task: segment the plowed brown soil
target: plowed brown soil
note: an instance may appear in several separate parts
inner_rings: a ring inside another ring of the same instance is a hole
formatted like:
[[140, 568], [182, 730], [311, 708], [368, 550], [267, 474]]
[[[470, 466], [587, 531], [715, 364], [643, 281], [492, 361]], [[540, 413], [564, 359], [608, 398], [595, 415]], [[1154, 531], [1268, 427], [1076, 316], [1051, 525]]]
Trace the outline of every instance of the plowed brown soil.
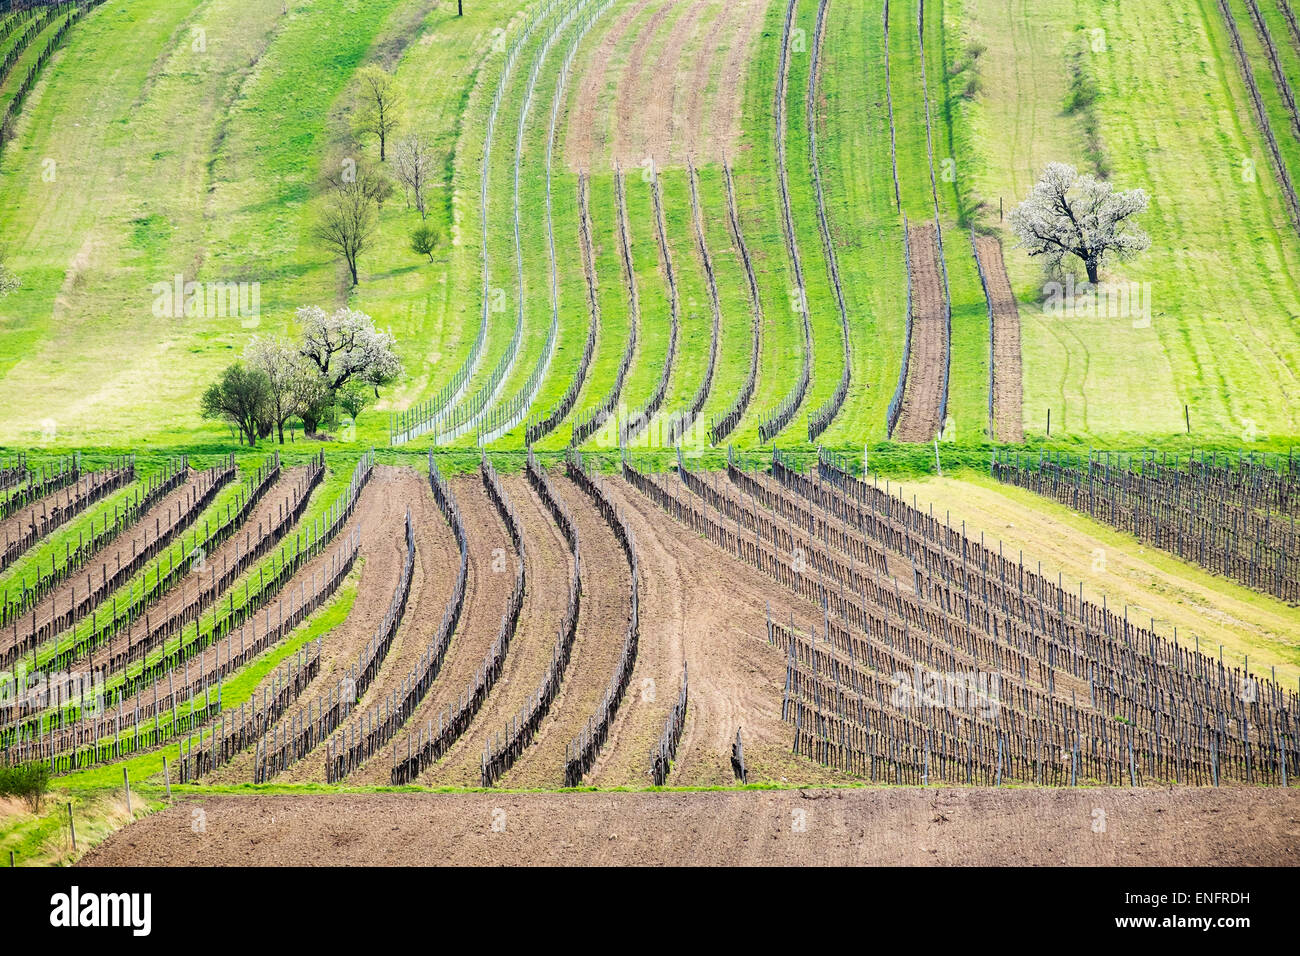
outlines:
[[625, 636], [629, 612], [629, 573], [626, 559], [611, 530], [584, 492], [569, 480], [558, 475], [551, 481], [558, 498], [567, 505], [579, 530], [580, 556], [584, 571], [584, 589], [578, 631], [571, 658], [561, 690], [529, 748], [501, 781], [503, 787], [519, 788], [563, 786], [566, 747], [594, 713], [616, 669]]
[[[409, 723], [410, 728], [425, 728], [431, 723], [435, 733], [439, 725], [439, 715], [448, 709], [453, 712], [459, 707], [463, 695], [471, 691], [484, 660], [497, 636], [515, 580], [518, 556], [509, 537], [506, 526], [489, 497], [480, 476], [453, 479], [451, 486], [462, 515], [469, 544], [469, 574], [464, 609], [459, 627], [453, 637], [442, 668], [422, 706]], [[387, 783], [390, 779], [391, 757], [386, 761], [377, 759], [359, 775], [356, 782]], [[422, 783], [443, 782], [445, 758], [424, 774]], [[404, 732], [397, 740], [405, 741]]]
[[[397, 473], [384, 486], [384, 494], [409, 508], [412, 518], [416, 549], [411, 588], [406, 608], [393, 643], [375, 679], [352, 713], [335, 735], [358, 723], [361, 716], [370, 712], [394, 693], [401, 694], [401, 685], [435, 634], [454, 586], [459, 553], [451, 530], [434, 499], [427, 478], [412, 469], [391, 469]], [[285, 779], [325, 781], [324, 751], [319, 748], [286, 774]], [[371, 762], [383, 765], [386, 779], [387, 763], [377, 755]], [[400, 548], [402, 531], [399, 526], [398, 543]], [[396, 570], [400, 576], [400, 559]], [[405, 551], [401, 546], [399, 560]], [[386, 597], [391, 600], [391, 588]]]
[[[766, 642], [766, 609], [770, 604], [773, 616], [783, 620], [792, 612], [799, 621], [820, 620], [821, 611], [779, 588], [772, 580], [669, 518], [654, 504], [621, 479], [610, 483], [610, 495], [624, 510], [635, 532], [644, 580], [640, 653], [626, 712], [621, 714], [591, 778], [596, 785], [649, 784], [650, 755], [678, 693], [683, 654], [689, 667], [689, 702], [685, 729], [667, 785], [676, 786], [735, 784], [730, 749], [738, 731], [742, 732], [749, 782], [842, 783], [853, 778], [792, 753], [793, 729], [780, 721], [786, 658]], [[642, 700], [640, 679], [655, 680], [657, 702], [653, 705]]]
[[976, 238], [976, 253], [987, 281], [990, 303], [993, 310], [993, 356], [992, 379], [994, 425], [997, 441], [1012, 443], [1023, 442], [1023, 380], [1020, 321], [1017, 304], [1004, 263], [1001, 243], [995, 237], [981, 236]]
[[690, 156], [698, 163], [719, 161], [735, 152], [740, 136], [744, 76], [770, 0], [637, 0], [619, 11], [584, 64], [568, 122], [565, 147], [567, 163], [576, 170], [607, 168], [615, 161], [626, 167], [638, 167], [649, 158], [659, 167], [684, 165]]
[[481, 780], [481, 757], [488, 739], [503, 733], [506, 722], [516, 717], [547, 672], [559, 628], [568, 604], [568, 587], [571, 563], [567, 545], [549, 513], [523, 476], [502, 476], [502, 483], [519, 517], [525, 538], [526, 590], [524, 604], [516, 634], [507, 655], [505, 667], [471, 727], [444, 757], [436, 775], [440, 783], [479, 787]]
[[[1275, 789], [851, 789], [836, 790], [530, 794], [505, 793], [211, 796], [190, 798], [121, 830], [83, 858], [81, 866], [482, 865], [1174, 865], [1297, 865], [1300, 861], [1300, 791]], [[194, 833], [192, 811], [199, 805], [205, 810], [205, 832]]]
[[937, 230], [933, 222], [908, 226], [910, 278], [912, 293], [912, 326], [910, 356], [901, 411], [892, 436], [895, 440], [909, 442], [929, 442], [939, 435], [943, 423], [939, 421], [948, 338], [945, 317], [946, 298], [942, 278]]

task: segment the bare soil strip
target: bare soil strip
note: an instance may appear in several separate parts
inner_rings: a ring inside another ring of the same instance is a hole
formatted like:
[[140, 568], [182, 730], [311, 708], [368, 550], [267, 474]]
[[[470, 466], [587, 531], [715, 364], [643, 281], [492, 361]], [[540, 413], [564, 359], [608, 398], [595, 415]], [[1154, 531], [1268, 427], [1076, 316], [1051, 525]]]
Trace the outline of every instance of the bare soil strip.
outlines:
[[[396, 794], [199, 796], [183, 800], [116, 833], [82, 859], [81, 866], [484, 865], [1044, 865], [1297, 865], [1300, 836], [1300, 791], [1275, 789], [1092, 789], [847, 788], [838, 790], [529, 794]], [[195, 834], [191, 815], [197, 806], [205, 811], [206, 831]]]
[[993, 422], [996, 440], [1011, 443], [1023, 442], [1023, 376], [1019, 309], [1006, 271], [1000, 240], [990, 236], [978, 236], [975, 243], [977, 256], [987, 282], [990, 305], [993, 311], [992, 345], [993, 351], [992, 378]]
[[629, 600], [630, 584], [626, 559], [612, 531], [581, 489], [566, 478], [554, 476], [551, 483], [557, 497], [569, 510], [578, 529], [583, 576], [582, 605], [572, 655], [560, 692], [529, 748], [502, 780], [501, 786], [513, 788], [558, 787], [564, 784], [566, 747], [597, 709], [618, 664], [630, 613]]
[[567, 608], [571, 560], [566, 542], [546, 509], [524, 476], [502, 476], [501, 482], [518, 515], [525, 542], [526, 588], [523, 610], [502, 673], [469, 730], [444, 757], [437, 774], [440, 783], [475, 787], [481, 785], [481, 757], [489, 739], [504, 732], [507, 721], [516, 718], [546, 674], [556, 637]]
[[[393, 490], [402, 469], [378, 466], [360, 496], [353, 520], [360, 523], [361, 541], [359, 557], [361, 575], [354, 604], [346, 620], [324, 635], [320, 675], [299, 695], [299, 706], [291, 709], [276, 726], [283, 724], [315, 702], [322, 693], [334, 687], [346, 669], [352, 665], [383, 619], [401, 575], [405, 551], [404, 538], [405, 502]], [[246, 783], [252, 781], [256, 759], [254, 750], [249, 750], [216, 772], [212, 783]], [[316, 569], [317, 562], [325, 561], [333, 551], [328, 548], [326, 553], [313, 561], [294, 580]], [[304, 763], [289, 769], [282, 779], [293, 780], [301, 774]]]
[[609, 112], [607, 103], [601, 102], [611, 81], [609, 76], [614, 70], [614, 54], [633, 23], [652, 0], [639, 0], [624, 9], [604, 35], [599, 46], [592, 51], [587, 62], [569, 115], [565, 138], [566, 161], [574, 171], [589, 171], [598, 157], [603, 158], [608, 137]]
[[[639, 0], [625, 7], [589, 57], [570, 113], [566, 141], [566, 160], [572, 169], [584, 171], [617, 163], [636, 167], [651, 158], [658, 166], [682, 166], [693, 156], [698, 163], [719, 162], [734, 153], [740, 140], [745, 69], [765, 19], [768, 0], [727, 0], [715, 4], [697, 0]], [[669, 16], [674, 20], [665, 34], [664, 27]]]
[[653, 78], [645, 71], [649, 48], [665, 19], [677, 4], [677, 0], [659, 0], [658, 5], [642, 26], [631, 49], [626, 65], [619, 80], [613, 114], [613, 159], [620, 165], [638, 166], [647, 158], [648, 130], [643, 117], [650, 105], [649, 84]]
[[[452, 532], [433, 497], [427, 478], [411, 468], [383, 468], [376, 471], [376, 478], [387, 477], [384, 495], [394, 499], [404, 512], [408, 507], [411, 513], [416, 546], [415, 565], [408, 602], [392, 646], [374, 680], [351, 714], [330, 737], [336, 739], [396, 691], [401, 696], [401, 685], [435, 634], [454, 588], [459, 559], [459, 550]], [[325, 781], [325, 749], [317, 746], [316, 751], [287, 772], [282, 779]], [[400, 525], [396, 532], [398, 561], [396, 573], [401, 574], [403, 529]], [[391, 586], [380, 594], [387, 602], [393, 593]], [[373, 761], [387, 766], [386, 760]], [[353, 783], [353, 774], [346, 780]]]
[[[621, 711], [590, 781], [599, 786], [648, 785], [651, 753], [680, 689], [682, 660], [688, 664], [690, 697], [685, 729], [668, 782], [670, 786], [735, 784], [729, 757], [738, 728], [742, 733], [750, 782], [840, 783], [852, 778], [792, 754], [793, 731], [780, 720], [785, 657], [766, 642], [765, 607], [772, 601], [774, 615], [784, 618], [792, 610], [800, 620], [818, 619], [820, 610], [778, 590], [770, 579], [668, 518], [657, 506], [619, 478], [606, 484], [611, 499], [623, 510], [634, 531], [643, 578], [642, 625], [637, 665], [625, 707]], [[654, 680], [654, 701], [646, 701], [644, 680]]]
[[909, 364], [903, 402], [892, 437], [899, 442], [929, 442], [937, 436], [942, 426], [939, 417], [943, 401], [942, 393], [948, 334], [945, 322], [945, 299], [935, 222], [909, 225], [909, 277], [912, 293], [912, 325]]
[[[683, 56], [686, 47], [695, 33], [698, 22], [708, 5], [700, 0], [689, 0], [684, 12], [676, 17], [663, 48], [649, 72], [647, 86], [641, 88], [646, 97], [639, 112], [641, 121], [638, 138], [642, 146], [641, 160], [651, 158], [659, 169], [674, 161], [680, 162], [682, 157], [673, 157], [672, 146], [677, 137], [679, 115], [675, 109], [675, 98], [681, 95], [685, 84], [680, 81], [688, 75], [682, 68]], [[709, 58], [697, 50], [686, 62], [703, 60]], [[626, 162], [637, 161], [627, 155]]]

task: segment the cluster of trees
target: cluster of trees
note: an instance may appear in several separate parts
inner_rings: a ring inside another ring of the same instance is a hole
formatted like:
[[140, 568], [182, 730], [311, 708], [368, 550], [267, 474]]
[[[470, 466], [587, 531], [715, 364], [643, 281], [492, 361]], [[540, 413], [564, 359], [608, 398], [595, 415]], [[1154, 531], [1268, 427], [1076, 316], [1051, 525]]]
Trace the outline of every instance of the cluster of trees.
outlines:
[[[421, 220], [410, 236], [410, 250], [431, 260], [442, 238], [438, 229], [427, 221], [429, 190], [436, 174], [436, 156], [430, 139], [415, 131], [392, 143], [401, 125], [403, 95], [393, 76], [374, 64], [360, 70], [352, 123], [357, 139], [376, 138], [379, 144], [379, 166], [372, 166], [348, 157], [337, 164], [339, 171], [327, 176], [324, 185], [324, 206], [314, 231], [316, 238], [347, 265], [353, 286], [359, 284], [358, 261], [373, 242], [383, 204], [395, 193], [394, 178], [401, 187], [406, 208], [417, 211]], [[392, 178], [384, 170], [391, 169]]]
[[336, 422], [341, 411], [354, 420], [384, 386], [395, 380], [403, 371], [392, 334], [376, 330], [370, 315], [345, 307], [330, 314], [312, 305], [296, 312], [300, 332], [296, 339], [283, 336], [255, 336], [245, 349], [243, 360], [226, 368], [219, 380], [208, 387], [200, 403], [204, 418], [223, 420], [237, 428], [241, 442], [254, 447], [259, 439], [276, 434], [283, 445], [286, 424], [298, 419], [308, 437], [317, 435], [321, 426]]

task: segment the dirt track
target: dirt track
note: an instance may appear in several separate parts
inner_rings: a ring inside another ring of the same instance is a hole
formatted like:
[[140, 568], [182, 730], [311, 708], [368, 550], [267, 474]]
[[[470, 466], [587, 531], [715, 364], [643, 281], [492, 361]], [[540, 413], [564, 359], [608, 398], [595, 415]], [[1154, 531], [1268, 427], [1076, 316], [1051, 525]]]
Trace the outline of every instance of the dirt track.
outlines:
[[1023, 441], [1023, 379], [1020, 322], [1017, 303], [1006, 270], [1000, 241], [990, 235], [976, 238], [976, 253], [988, 284], [988, 293], [993, 312], [993, 355], [992, 380], [994, 425], [996, 441], [1018, 443]]
[[[1300, 862], [1300, 792], [1241, 788], [1160, 790], [1040, 789], [865, 789], [674, 793], [254, 795], [193, 797], [120, 831], [80, 861], [83, 866], [172, 865], [673, 865], [1295, 865]], [[204, 809], [205, 833], [193, 832], [194, 808]]]
[[913, 316], [910, 355], [902, 407], [892, 436], [895, 440], [909, 442], [930, 442], [941, 430], [940, 413], [948, 333], [945, 323], [945, 299], [936, 226], [933, 221], [908, 227]]

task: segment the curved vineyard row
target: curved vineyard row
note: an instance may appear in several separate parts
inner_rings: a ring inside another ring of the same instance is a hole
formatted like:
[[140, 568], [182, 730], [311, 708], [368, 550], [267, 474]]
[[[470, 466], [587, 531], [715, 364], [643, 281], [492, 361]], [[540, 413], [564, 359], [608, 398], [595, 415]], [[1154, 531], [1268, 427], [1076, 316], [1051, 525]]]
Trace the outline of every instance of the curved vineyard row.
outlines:
[[405, 551], [401, 573], [387, 610], [374, 635], [358, 655], [356, 661], [333, 687], [308, 706], [305, 720], [300, 713], [290, 729], [281, 724], [278, 735], [269, 742], [262, 742], [259, 747], [254, 772], [254, 783], [265, 783], [304, 757], [328, 737], [352, 711], [376, 677], [391, 647], [409, 598], [415, 558], [415, 537], [408, 508], [405, 523]]
[[639, 564], [631, 529], [602, 489], [600, 480], [586, 470], [580, 453], [570, 451], [566, 456], [566, 473], [591, 500], [613, 532], [627, 561], [631, 573], [629, 621], [618, 664], [600, 704], [585, 726], [566, 747], [565, 786], [577, 786], [593, 765], [608, 736], [609, 729], [624, 697], [636, 661], [640, 632], [639, 595]]
[[[23, 592], [15, 602], [6, 604], [0, 631], [9, 626], [14, 645], [30, 640], [33, 634], [52, 636], [82, 620], [124, 581], [131, 575], [130, 569], [123, 575], [120, 563], [110, 579], [107, 557], [100, 563], [98, 584], [87, 573], [86, 586], [78, 600], [75, 583], [71, 586], [66, 609], [60, 612], [58, 598], [60, 587], [71, 575], [139, 521], [173, 491], [182, 488], [190, 477], [183, 459], [173, 473], [161, 480], [151, 478], [142, 497], [138, 492], [134, 501], [128, 500], [120, 510], [115, 506], [111, 525], [105, 512], [98, 532], [92, 527], [89, 539], [80, 539], [76, 550], [67, 550], [64, 565], [42, 576], [38, 567], [38, 580], [30, 590], [22, 581]], [[194, 488], [185, 500], [177, 502], [174, 517], [169, 507], [167, 527], [162, 527], [160, 516], [155, 516], [152, 541], [146, 526], [141, 545], [131, 538], [132, 557], [129, 563], [148, 560], [186, 529], [210, 502], [217, 491], [233, 480], [236, 470], [232, 460], [225, 469], [213, 468], [196, 476]], [[28, 610], [32, 614], [30, 627], [20, 633], [21, 619]], [[47, 595], [51, 599], [49, 608], [41, 608]]]
[[609, 393], [598, 407], [575, 421], [570, 447], [581, 446], [604, 427], [617, 408], [637, 347], [638, 330], [640, 323], [640, 308], [637, 282], [631, 258], [631, 241], [626, 208], [625, 185], [622, 170], [616, 167], [614, 172], [620, 253], [628, 296], [629, 336], [613, 385]]
[[[436, 440], [440, 444], [477, 430], [482, 445], [483, 422], [495, 430], [502, 422], [493, 413], [510, 376], [519, 360], [526, 324], [525, 292], [521, 227], [520, 187], [522, 158], [527, 120], [543, 65], [558, 37], [566, 30], [589, 0], [568, 0], [569, 9], [562, 18], [553, 24], [532, 64], [517, 125], [513, 156], [512, 222], [517, 309], [513, 334], [505, 350], [483, 383], [466, 402], [452, 412], [449, 422], [439, 428]], [[553, 324], [549, 340], [552, 344], [555, 329]]]
[[[546, 226], [550, 283], [551, 320], [541, 356], [518, 394], [503, 406], [491, 410], [486, 427], [479, 427], [478, 445], [488, 444], [510, 431], [526, 418], [553, 360], [559, 334], [559, 272], [554, 233], [552, 187], [553, 158], [557, 121], [566, 90], [573, 61], [581, 43], [597, 20], [611, 7], [612, 0], [606, 1], [590, 12], [577, 31], [561, 67], [551, 109], [546, 152]], [[575, 399], [595, 344], [594, 327], [587, 336], [588, 347], [579, 374], [566, 393]], [[553, 411], [542, 420], [558, 422]], [[516, 236], [518, 231], [518, 204], [516, 191]], [[526, 431], [526, 436], [534, 431], [531, 425]], [[520, 256], [519, 265], [522, 280], [522, 260]], [[559, 29], [567, 29], [567, 21]], [[516, 175], [518, 171], [518, 155], [516, 161]]]
[[646, 405], [639, 411], [630, 413], [620, 428], [620, 445], [626, 445], [643, 431], [658, 412], [666, 397], [675, 362], [680, 331], [680, 305], [678, 288], [670, 251], [665, 232], [665, 223], [659, 179], [656, 174], [650, 181], [656, 227], [656, 238], [661, 262], [669, 295], [670, 321], [669, 340], [667, 354], [655, 389]]
[[[135, 481], [135, 467], [133, 459], [108, 469], [92, 472], [79, 478], [66, 493], [64, 503], [60, 504], [55, 493], [53, 502], [44, 501], [34, 502], [18, 534], [12, 537], [6, 532], [4, 548], [0, 553], [0, 571], [7, 569], [32, 547], [96, 502], [112, 492], [123, 488]], [[37, 502], [41, 505], [40, 513], [35, 512]]]
[[[462, 692], [454, 711], [449, 704], [440, 714], [436, 733], [431, 718], [425, 728], [407, 737], [407, 757], [399, 762], [394, 749], [394, 765], [391, 774], [394, 781], [413, 782], [426, 769], [435, 764], [467, 731], [501, 675], [512, 640], [516, 633], [524, 602], [526, 586], [525, 549], [520, 521], [502, 486], [495, 470], [485, 456], [481, 460], [480, 475], [492, 505], [505, 524], [508, 535], [518, 555], [514, 586], [503, 610], [499, 629], [470, 685]], [[365, 756], [378, 752], [379, 742]]]
[[588, 331], [577, 371], [561, 399], [550, 409], [526, 427], [525, 444], [528, 448], [555, 429], [572, 411], [585, 383], [594, 357], [600, 326], [600, 314], [594, 261], [595, 257], [591, 234], [591, 224], [588, 197], [588, 178], [585, 172], [580, 174], [578, 182], [579, 238], [587, 294], [588, 316]]
[[761, 349], [763, 316], [762, 305], [752, 261], [743, 234], [737, 209], [730, 165], [725, 163], [723, 167], [728, 207], [728, 217], [733, 243], [740, 257], [745, 273], [751, 307], [751, 346], [749, 367], [745, 381], [734, 402], [723, 415], [714, 419], [710, 427], [710, 443], [716, 445], [725, 439], [738, 425], [748, 408], [756, 387]]
[[[367, 713], [361, 715], [351, 728], [343, 729], [336, 738], [326, 743], [326, 781], [333, 783], [340, 782], [378, 752], [417, 711], [440, 671], [454, 632], [461, 618], [468, 579], [468, 542], [458, 506], [449, 486], [436, 467], [430, 452], [429, 463], [429, 480], [436, 500], [456, 539], [459, 553], [459, 564], [456, 582], [439, 627], [401, 685]], [[397, 763], [394, 750], [394, 768]]]
[[487, 117], [480, 182], [479, 209], [481, 229], [481, 253], [483, 264], [482, 300], [480, 325], [468, 356], [450, 379], [433, 398], [406, 412], [395, 415], [390, 423], [390, 444], [402, 444], [439, 427], [444, 416], [460, 402], [472, 379], [479, 369], [487, 336], [491, 309], [491, 275], [488, 245], [489, 176], [497, 119], [506, 90], [520, 52], [539, 24], [559, 6], [561, 0], [550, 0], [533, 12], [507, 52]]
[[695, 234], [697, 251], [703, 268], [710, 302], [712, 321], [710, 338], [709, 355], [704, 378], [697, 390], [688, 409], [673, 416], [669, 424], [669, 445], [676, 445], [693, 426], [709, 396], [716, 368], [720, 339], [721, 311], [712, 260], [705, 237], [703, 219], [698, 196], [697, 175], [693, 162], [688, 162], [688, 173], [692, 220]]
[[[582, 595], [580, 546], [577, 527], [571, 516], [555, 494], [546, 473], [541, 470], [530, 450], [526, 463], [527, 478], [556, 523], [573, 557], [566, 611], [559, 627], [547, 670], [537, 687], [520, 709], [519, 715], [508, 723], [502, 735], [495, 736], [487, 743], [481, 761], [481, 782], [484, 787], [493, 786], [515, 763], [533, 739], [559, 693], [571, 656], [576, 637]], [[400, 782], [395, 771], [394, 783]]]
[[801, 260], [796, 237], [790, 197], [786, 153], [786, 98], [788, 89], [790, 41], [797, 0], [789, 0], [783, 29], [777, 78], [775, 113], [778, 176], [780, 189], [786, 250], [794, 271], [796, 304], [802, 321], [804, 344], [800, 377], [769, 415], [759, 423], [760, 442], [766, 444], [788, 425], [802, 404], [811, 380], [813, 353], [812, 335]]
[[830, 425], [845, 401], [851, 384], [851, 349], [849, 324], [836, 253], [825, 210], [824, 193], [817, 148], [816, 123], [816, 97], [822, 64], [821, 56], [825, 27], [825, 16], [829, 0], [821, 0], [818, 9], [815, 35], [813, 41], [807, 102], [807, 120], [810, 160], [815, 191], [818, 222], [829, 275], [839, 311], [843, 338], [844, 360], [842, 375], [834, 393], [826, 403], [811, 413], [808, 423], [808, 441], [815, 441]]

